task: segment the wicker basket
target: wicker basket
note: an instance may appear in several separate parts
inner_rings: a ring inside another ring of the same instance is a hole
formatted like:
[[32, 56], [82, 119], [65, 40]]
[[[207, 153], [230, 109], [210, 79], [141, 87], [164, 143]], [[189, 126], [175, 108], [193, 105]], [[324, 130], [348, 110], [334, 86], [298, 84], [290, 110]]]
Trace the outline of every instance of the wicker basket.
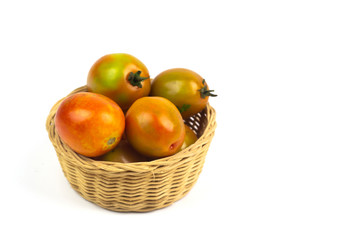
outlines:
[[[165, 207], [180, 199], [189, 192], [192, 187], [196, 182], [202, 169], [209, 146], [214, 135], [216, 126], [215, 115], [215, 110], [209, 105], [201, 112], [187, 120], [186, 124], [195, 131], [199, 138], [193, 145], [172, 156], [155, 160], [149, 162], [127, 163], [97, 161], [87, 157], [78, 154], [71, 150], [67, 145], [62, 142], [55, 129], [54, 122], [54, 117], [62, 99], [53, 106], [47, 119], [46, 126], [50, 139], [55, 149], [64, 174], [70, 184], [83, 198], [100, 206], [106, 209], [122, 212], [146, 212]], [[70, 95], [78, 92], [87, 91], [85, 86], [77, 89], [70, 93]]]

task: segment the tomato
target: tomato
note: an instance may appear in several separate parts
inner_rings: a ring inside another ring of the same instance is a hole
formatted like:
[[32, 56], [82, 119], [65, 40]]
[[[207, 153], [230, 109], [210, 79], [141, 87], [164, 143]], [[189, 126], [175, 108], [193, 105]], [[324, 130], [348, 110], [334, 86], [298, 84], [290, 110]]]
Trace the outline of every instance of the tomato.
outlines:
[[142, 162], [150, 160], [133, 149], [133, 147], [125, 140], [121, 140], [119, 144], [112, 150], [105, 154], [97, 158], [96, 160], [106, 161], [117, 162], [127, 163], [138, 162]]
[[149, 72], [145, 65], [138, 59], [131, 55], [123, 53], [113, 54], [105, 55], [95, 62], [88, 73], [87, 86], [89, 91], [102, 94], [110, 98], [119, 104], [123, 111], [126, 111], [136, 99], [149, 95], [151, 86]]
[[193, 115], [199, 112], [205, 108], [208, 101], [209, 96], [217, 96], [211, 92], [214, 90], [208, 90], [208, 86], [204, 79], [200, 75], [193, 71], [187, 69], [181, 68], [175, 68], [164, 71], [155, 77], [152, 83], [150, 95], [155, 96], [160, 96], [168, 99], [175, 104], [180, 111], [184, 119], [188, 118]]
[[159, 97], [144, 97], [135, 101], [128, 111], [127, 111], [125, 120], [126, 124], [125, 130], [126, 132], [126, 136], [129, 142], [137, 151], [146, 156], [151, 157], [162, 157], [169, 156], [179, 151], [183, 143], [185, 135], [185, 126], [181, 115], [175, 105], [165, 98]]
[[189, 126], [185, 125], [185, 138], [182, 146], [181, 149], [182, 150], [188, 147], [197, 141], [198, 137], [196, 135], [193, 130], [191, 130]]
[[99, 94], [86, 92], [81, 92], [72, 95], [63, 100], [56, 112], [55, 119], [55, 127], [61, 139], [72, 149], [78, 153], [88, 157], [94, 157], [99, 156], [113, 149], [119, 142], [124, 131], [125, 123], [125, 117], [120, 107], [113, 101], [107, 97]]

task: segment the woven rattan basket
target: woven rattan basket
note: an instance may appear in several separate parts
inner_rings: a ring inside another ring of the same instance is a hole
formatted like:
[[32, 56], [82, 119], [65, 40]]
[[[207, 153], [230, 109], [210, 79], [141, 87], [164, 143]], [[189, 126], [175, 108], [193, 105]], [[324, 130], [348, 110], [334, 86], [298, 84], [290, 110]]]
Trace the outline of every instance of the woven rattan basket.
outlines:
[[[64, 174], [70, 184], [83, 198], [100, 206], [106, 209], [122, 212], [146, 212], [165, 207], [170, 205], [187, 194], [196, 182], [202, 169], [205, 159], [208, 150], [216, 128], [215, 114], [215, 110], [209, 105], [201, 112], [187, 120], [186, 124], [195, 131], [199, 138], [194, 144], [178, 153], [169, 157], [159, 159], [148, 162], [126, 163], [97, 161], [78, 154], [71, 150], [67, 145], [63, 143], [56, 131], [54, 123], [54, 116], [63, 98], [53, 106], [47, 119], [46, 126], [50, 139], [55, 149]], [[70, 93], [70, 95], [78, 92], [87, 91], [87, 87], [81, 87]]]

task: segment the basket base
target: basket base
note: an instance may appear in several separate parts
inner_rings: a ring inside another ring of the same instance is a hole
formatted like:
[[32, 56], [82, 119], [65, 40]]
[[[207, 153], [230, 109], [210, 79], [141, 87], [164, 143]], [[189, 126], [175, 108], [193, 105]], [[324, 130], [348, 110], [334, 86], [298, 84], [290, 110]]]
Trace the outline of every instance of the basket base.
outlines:
[[153, 207], [147, 200], [147, 204], [141, 203], [135, 203], [132, 205], [128, 203], [126, 204], [122, 204], [120, 203], [114, 204], [114, 201], [102, 201], [98, 199], [97, 200], [95, 196], [91, 196], [84, 194], [80, 191], [79, 190], [77, 186], [70, 183], [69, 183], [73, 190], [83, 198], [87, 201], [104, 209], [115, 212], [134, 213], [144, 213], [153, 211], [165, 208], [171, 205], [185, 197], [188, 194], [195, 183], [188, 187], [190, 188], [181, 194], [174, 200], [169, 201], [165, 201], [165, 197], [156, 201], [153, 202]]

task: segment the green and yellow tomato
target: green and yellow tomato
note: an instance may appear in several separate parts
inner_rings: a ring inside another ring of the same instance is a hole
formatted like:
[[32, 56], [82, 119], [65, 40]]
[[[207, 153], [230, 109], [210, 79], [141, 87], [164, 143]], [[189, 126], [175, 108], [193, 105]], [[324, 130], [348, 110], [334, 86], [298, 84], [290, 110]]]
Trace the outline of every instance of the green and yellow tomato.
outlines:
[[181, 115], [175, 105], [165, 98], [159, 97], [144, 97], [135, 101], [127, 111], [125, 119], [126, 125], [125, 129], [127, 139], [132, 146], [140, 153], [149, 157], [162, 157], [169, 156], [179, 151], [184, 141], [185, 135], [185, 125]]
[[198, 138], [194, 132], [189, 126], [185, 125], [185, 138], [182, 146], [181, 149], [182, 150], [188, 147], [197, 141]]
[[208, 90], [208, 86], [204, 79], [200, 75], [193, 71], [187, 69], [181, 68], [175, 68], [164, 71], [155, 77], [152, 83], [150, 95], [155, 96], [160, 96], [168, 99], [177, 106], [180, 111], [183, 118], [185, 119], [199, 112], [205, 108], [208, 101], [209, 96], [217, 96], [211, 92], [214, 90]]
[[140, 60], [129, 54], [121, 53], [105, 55], [95, 62], [88, 73], [87, 86], [89, 91], [102, 94], [112, 99], [125, 111], [130, 107], [133, 102], [139, 98], [149, 95], [151, 86], [149, 73], [147, 68]]

